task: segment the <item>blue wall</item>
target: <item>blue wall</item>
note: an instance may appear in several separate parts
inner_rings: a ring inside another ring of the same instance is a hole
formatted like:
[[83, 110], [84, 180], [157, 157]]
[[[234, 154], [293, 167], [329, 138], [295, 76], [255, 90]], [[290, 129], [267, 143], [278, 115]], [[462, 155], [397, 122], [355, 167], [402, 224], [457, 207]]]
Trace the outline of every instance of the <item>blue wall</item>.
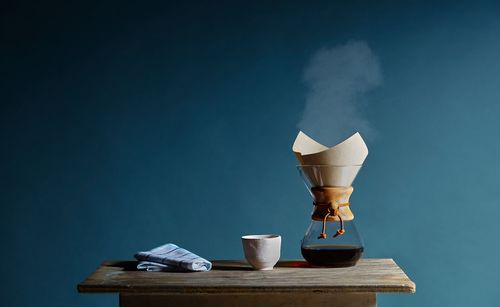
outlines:
[[299, 242], [308, 224], [311, 201], [297, 174], [291, 148], [304, 105], [305, 89], [300, 76], [314, 51], [356, 39], [366, 41], [379, 58], [384, 76], [384, 85], [371, 93], [365, 112], [368, 120], [378, 131], [378, 137], [369, 143], [370, 154], [354, 186], [353, 209], [366, 244], [366, 257], [393, 257], [417, 283], [416, 295], [381, 295], [380, 306], [492, 306], [500, 300], [498, 246], [500, 208], [498, 198], [500, 110], [500, 5], [479, 2], [426, 5], [416, 3], [296, 2], [210, 3], [129, 5], [119, 2], [108, 4], [84, 2], [80, 4], [18, 4], [0, 9], [0, 117], [1, 153], [0, 233], [3, 259], [0, 291], [2, 306], [116, 306], [118, 300], [112, 295], [77, 295], [75, 286], [104, 259], [130, 259], [135, 251], [150, 248], [165, 242], [175, 242], [208, 258], [242, 258], [240, 235], [247, 233], [280, 233], [283, 237], [283, 258], [300, 258]]

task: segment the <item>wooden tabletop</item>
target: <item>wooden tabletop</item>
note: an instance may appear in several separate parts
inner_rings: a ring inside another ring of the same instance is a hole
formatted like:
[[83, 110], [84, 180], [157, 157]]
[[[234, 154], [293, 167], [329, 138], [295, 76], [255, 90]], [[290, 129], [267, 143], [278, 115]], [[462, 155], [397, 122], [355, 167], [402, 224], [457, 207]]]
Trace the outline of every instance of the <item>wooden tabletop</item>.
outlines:
[[213, 261], [213, 269], [208, 272], [192, 272], [188, 273], [170, 272], [149, 272], [139, 271], [135, 269], [137, 262], [133, 261], [109, 261], [105, 262], [85, 280], [78, 285], [79, 292], [86, 293], [107, 292], [130, 293], [241, 293], [274, 292], [389, 292], [414, 293], [416, 289], [415, 284], [392, 259], [361, 259], [356, 266], [347, 268], [314, 268], [309, 266], [303, 261], [280, 261], [272, 271], [255, 271], [244, 261], [221, 260]]

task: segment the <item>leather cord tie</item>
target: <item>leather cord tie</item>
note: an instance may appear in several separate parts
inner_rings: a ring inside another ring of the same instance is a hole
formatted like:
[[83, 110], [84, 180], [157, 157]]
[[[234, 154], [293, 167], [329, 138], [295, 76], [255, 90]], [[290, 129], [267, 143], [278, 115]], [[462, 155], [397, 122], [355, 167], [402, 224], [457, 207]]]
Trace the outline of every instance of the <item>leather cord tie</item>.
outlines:
[[349, 206], [350, 204], [349, 202], [338, 204], [332, 205], [332, 203], [331, 202], [327, 204], [318, 204], [314, 201], [314, 206], [328, 206], [328, 209], [327, 209], [322, 221], [322, 231], [318, 237], [318, 239], [325, 239], [327, 238], [326, 229], [326, 223], [329, 217], [333, 217], [333, 218], [337, 217], [339, 220], [340, 226], [339, 228], [333, 236], [335, 238], [345, 233], [344, 223], [342, 218], [340, 214], [339, 213], [339, 208], [342, 207]]

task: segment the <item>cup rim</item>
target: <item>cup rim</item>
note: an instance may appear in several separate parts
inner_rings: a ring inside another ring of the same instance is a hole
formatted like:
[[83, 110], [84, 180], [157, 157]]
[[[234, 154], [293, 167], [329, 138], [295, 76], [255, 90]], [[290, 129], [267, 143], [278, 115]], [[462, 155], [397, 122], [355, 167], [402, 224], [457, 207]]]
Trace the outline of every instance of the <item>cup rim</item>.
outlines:
[[240, 238], [243, 240], [270, 240], [274, 239], [281, 238], [281, 236], [277, 234], [252, 234], [250, 235], [245, 235]]

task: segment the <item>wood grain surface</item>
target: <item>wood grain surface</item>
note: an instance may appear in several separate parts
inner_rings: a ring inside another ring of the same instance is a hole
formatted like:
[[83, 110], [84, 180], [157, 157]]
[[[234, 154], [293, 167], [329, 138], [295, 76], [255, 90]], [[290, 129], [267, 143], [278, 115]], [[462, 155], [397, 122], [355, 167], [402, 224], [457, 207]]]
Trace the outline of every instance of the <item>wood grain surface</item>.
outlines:
[[342, 292], [361, 292], [365, 293], [376, 292], [389, 292], [412, 293], [416, 290], [415, 285], [392, 259], [361, 259], [356, 266], [347, 268], [318, 268], [310, 267], [305, 261], [280, 261], [272, 271], [255, 271], [244, 261], [218, 260], [213, 262], [213, 269], [208, 272], [176, 273], [172, 272], [149, 272], [139, 271], [135, 269], [137, 262], [133, 261], [112, 261], [104, 262], [100, 267], [78, 286], [79, 292], [86, 293], [108, 292], [129, 293], [243, 293], [287, 292], [300, 293], [323, 292], [327, 293]]

